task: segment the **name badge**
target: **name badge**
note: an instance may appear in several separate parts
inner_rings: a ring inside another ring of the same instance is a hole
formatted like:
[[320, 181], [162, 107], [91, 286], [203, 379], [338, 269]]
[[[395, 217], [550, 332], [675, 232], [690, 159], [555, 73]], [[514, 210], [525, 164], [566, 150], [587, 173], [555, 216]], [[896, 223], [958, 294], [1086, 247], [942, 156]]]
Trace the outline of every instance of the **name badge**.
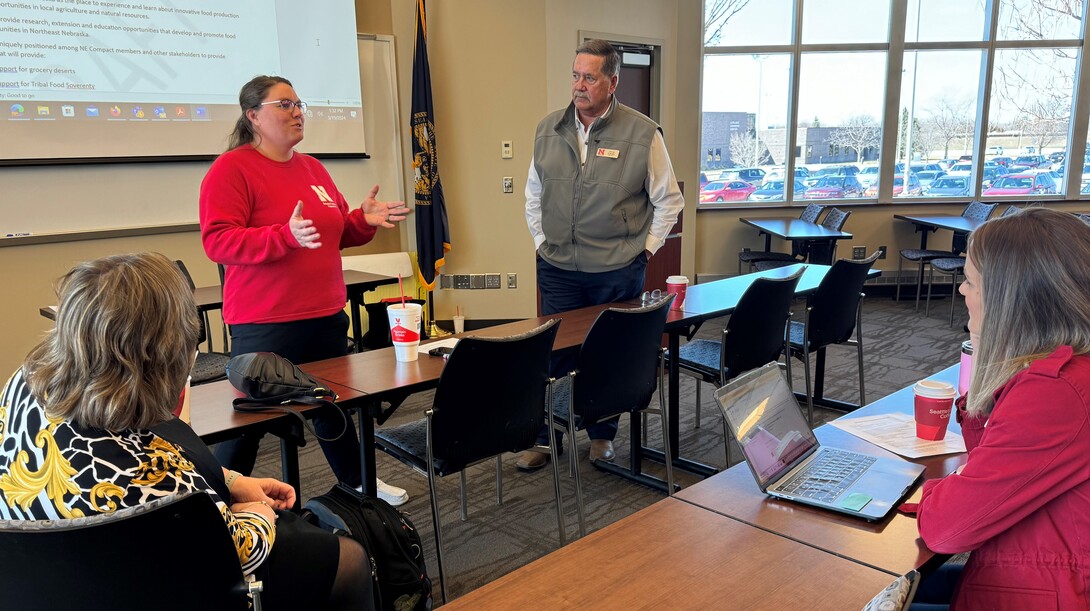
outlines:
[[614, 159], [619, 158], [619, 150], [614, 149], [598, 148], [596, 154], [597, 157], [605, 157]]

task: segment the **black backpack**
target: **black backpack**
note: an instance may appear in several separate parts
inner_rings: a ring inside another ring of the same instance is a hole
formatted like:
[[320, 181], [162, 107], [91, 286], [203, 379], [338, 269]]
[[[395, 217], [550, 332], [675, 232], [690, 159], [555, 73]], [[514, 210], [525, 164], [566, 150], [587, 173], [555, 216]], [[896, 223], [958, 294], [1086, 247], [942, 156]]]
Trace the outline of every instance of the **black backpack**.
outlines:
[[390, 611], [430, 610], [432, 606], [432, 584], [427, 575], [420, 536], [408, 517], [385, 501], [369, 497], [342, 483], [337, 483], [328, 493], [309, 499], [302, 512], [303, 519], [323, 529], [339, 535], [351, 537], [362, 545], [370, 560], [376, 609]]

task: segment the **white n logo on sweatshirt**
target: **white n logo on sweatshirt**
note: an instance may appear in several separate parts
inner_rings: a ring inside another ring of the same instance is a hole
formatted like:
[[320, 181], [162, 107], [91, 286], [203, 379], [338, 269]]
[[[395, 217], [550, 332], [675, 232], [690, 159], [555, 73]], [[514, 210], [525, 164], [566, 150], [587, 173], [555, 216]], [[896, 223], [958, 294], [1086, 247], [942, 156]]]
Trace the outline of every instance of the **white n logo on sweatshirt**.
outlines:
[[320, 202], [330, 207], [336, 207], [336, 203], [332, 197], [331, 198], [323, 185], [311, 185], [311, 189], [315, 192], [318, 197]]

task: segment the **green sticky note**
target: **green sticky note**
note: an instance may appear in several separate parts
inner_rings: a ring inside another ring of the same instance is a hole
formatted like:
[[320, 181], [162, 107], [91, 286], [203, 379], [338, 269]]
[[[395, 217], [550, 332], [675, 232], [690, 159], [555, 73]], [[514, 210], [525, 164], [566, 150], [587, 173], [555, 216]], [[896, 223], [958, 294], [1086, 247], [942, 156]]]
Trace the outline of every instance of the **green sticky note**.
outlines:
[[844, 498], [840, 503], [840, 506], [851, 511], [860, 511], [872, 500], [871, 496], [861, 493], [852, 493]]

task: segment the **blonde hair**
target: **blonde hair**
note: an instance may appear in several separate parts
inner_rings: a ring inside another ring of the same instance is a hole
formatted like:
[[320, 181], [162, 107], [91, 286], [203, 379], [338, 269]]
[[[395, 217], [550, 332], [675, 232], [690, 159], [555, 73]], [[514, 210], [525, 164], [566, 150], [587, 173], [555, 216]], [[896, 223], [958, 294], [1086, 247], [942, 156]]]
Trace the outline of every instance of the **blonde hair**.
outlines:
[[191, 368], [200, 328], [192, 291], [175, 264], [158, 252], [116, 255], [78, 264], [58, 282], [59, 304], [54, 329], [28, 355], [22, 366], [31, 390], [50, 417], [74, 421], [81, 426], [116, 431], [147, 428], [170, 419]]
[[994, 405], [994, 393], [1014, 375], [1033, 361], [1047, 356], [1060, 346], [1069, 345], [1077, 355], [1090, 351], [1090, 226], [1072, 214], [1041, 208], [1028, 208], [1014, 214], [987, 221], [969, 236], [967, 256], [980, 273], [983, 311], [979, 337], [974, 348], [974, 367], [967, 410], [971, 415], [989, 415]]

